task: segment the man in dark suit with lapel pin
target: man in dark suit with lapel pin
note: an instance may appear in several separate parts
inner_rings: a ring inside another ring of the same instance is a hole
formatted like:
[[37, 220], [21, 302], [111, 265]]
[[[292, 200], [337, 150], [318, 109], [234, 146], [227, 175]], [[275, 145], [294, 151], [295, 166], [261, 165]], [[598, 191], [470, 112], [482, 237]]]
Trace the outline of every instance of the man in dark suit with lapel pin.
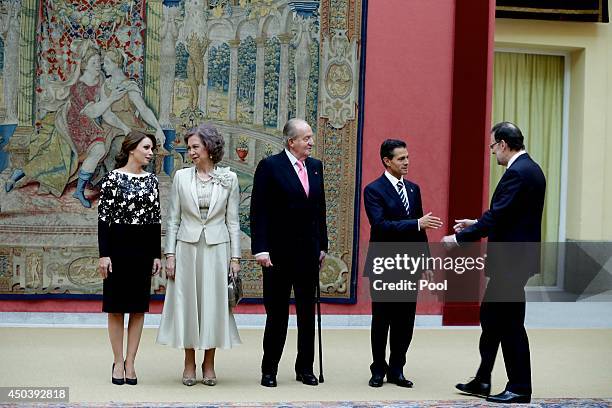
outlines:
[[[532, 391], [529, 344], [524, 325], [525, 311], [525, 296], [524, 287], [528, 279], [539, 271], [542, 214], [544, 206], [546, 183], [545, 177], [540, 167], [525, 151], [523, 134], [517, 126], [509, 122], [501, 122], [492, 127], [490, 148], [499, 165], [507, 167], [494, 192], [489, 209], [477, 220], [468, 219], [456, 220], [455, 233], [442, 239], [451, 246], [488, 237], [488, 253], [486, 274], [490, 278], [481, 304], [480, 317], [482, 332], [479, 345], [481, 364], [474, 379], [466, 383], [455, 385], [461, 391], [472, 395], [488, 396], [487, 401], [501, 403], [530, 403]], [[504, 392], [490, 397], [491, 373], [500, 343], [502, 348], [508, 379]]]
[[[422, 203], [419, 186], [404, 178], [408, 171], [409, 157], [405, 142], [399, 140], [389, 139], [383, 142], [380, 149], [380, 155], [385, 171], [383, 175], [365, 187], [364, 194], [364, 204], [371, 228], [368, 258], [372, 257], [376, 243], [403, 243], [408, 242], [427, 243], [426, 229], [439, 228], [442, 224], [439, 218], [429, 214], [423, 215]], [[373, 361], [370, 367], [372, 375], [368, 384], [373, 387], [382, 387], [385, 374], [388, 382], [403, 387], [412, 387], [414, 383], [404, 377], [403, 368], [406, 362], [406, 354], [412, 338], [416, 307], [416, 290], [411, 300], [400, 302], [392, 302], [372, 301], [371, 345]], [[389, 363], [385, 362], [388, 333], [390, 350]], [[426, 278], [431, 279], [431, 271], [426, 271]]]
[[314, 136], [311, 127], [302, 119], [290, 119], [283, 128], [285, 150], [260, 161], [255, 172], [250, 208], [251, 250], [263, 270], [263, 296], [267, 316], [263, 342], [262, 376], [261, 385], [275, 388], [277, 371], [286, 338], [288, 325], [290, 292], [292, 287], [295, 295], [298, 333], [297, 356], [295, 364], [296, 380], [308, 385], [319, 385], [313, 373], [315, 320], [314, 315], [315, 288], [319, 283], [319, 269], [328, 249], [324, 187], [322, 162], [310, 157]]

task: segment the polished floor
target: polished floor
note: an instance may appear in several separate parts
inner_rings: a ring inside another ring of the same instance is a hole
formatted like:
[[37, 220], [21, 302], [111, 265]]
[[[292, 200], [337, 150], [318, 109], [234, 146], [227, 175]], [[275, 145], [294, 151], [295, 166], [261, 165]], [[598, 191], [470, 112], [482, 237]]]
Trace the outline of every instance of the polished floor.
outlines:
[[[295, 381], [293, 374], [296, 338], [295, 330], [290, 330], [278, 378], [278, 388], [268, 389], [258, 385], [262, 329], [240, 329], [244, 344], [232, 350], [218, 350], [217, 355], [217, 387], [208, 387], [201, 384], [191, 387], [184, 387], [180, 381], [183, 357], [182, 351], [155, 344], [156, 329], [145, 329], [137, 360], [138, 386], [114, 386], [109, 381], [112, 357], [105, 328], [39, 328], [1, 327], [0, 335], [0, 386], [69, 386], [71, 402], [157, 402], [339, 401], [454, 400], [468, 399], [454, 392], [454, 384], [473, 375], [478, 361], [477, 345], [480, 328], [416, 328], [404, 374], [415, 383], [414, 389], [403, 389], [388, 383], [378, 390], [367, 386], [369, 375], [369, 331], [365, 329], [323, 329], [325, 383], [315, 387], [309, 387]], [[534, 391], [533, 398], [612, 398], [612, 329], [530, 329], [529, 334], [531, 343]], [[500, 351], [493, 378], [493, 391], [501, 390], [507, 382]]]

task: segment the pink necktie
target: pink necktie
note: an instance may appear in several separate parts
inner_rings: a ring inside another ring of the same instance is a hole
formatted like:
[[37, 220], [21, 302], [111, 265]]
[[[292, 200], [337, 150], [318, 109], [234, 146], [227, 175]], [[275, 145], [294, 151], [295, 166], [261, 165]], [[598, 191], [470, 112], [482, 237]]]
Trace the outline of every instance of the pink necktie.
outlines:
[[298, 169], [298, 175], [307, 197], [308, 197], [309, 193], [309, 184], [308, 177], [304, 168], [304, 164], [300, 161], [299, 160], [295, 163], [297, 163]]

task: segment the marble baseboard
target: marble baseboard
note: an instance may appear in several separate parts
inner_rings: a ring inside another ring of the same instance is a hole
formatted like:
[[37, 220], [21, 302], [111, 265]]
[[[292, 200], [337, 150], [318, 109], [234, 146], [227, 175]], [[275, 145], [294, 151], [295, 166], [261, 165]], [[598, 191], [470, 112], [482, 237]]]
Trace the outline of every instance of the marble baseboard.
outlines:
[[[0, 327], [106, 327], [107, 318], [105, 313], [66, 313], [2, 312], [0, 316]], [[323, 315], [321, 321], [322, 327], [329, 328], [363, 328], [370, 329], [371, 315]], [[266, 316], [261, 314], [236, 314], [235, 318], [239, 328], [264, 328]], [[417, 316], [415, 323], [417, 327], [440, 327], [442, 323], [442, 315], [428, 315], [426, 316]], [[145, 327], [154, 328], [159, 327], [161, 314], [146, 314], [145, 319]], [[296, 328], [296, 315], [291, 315], [289, 321], [289, 327]]]
[[[533, 302], [527, 303], [526, 328], [612, 328], [612, 302], [558, 303]], [[105, 313], [50, 313], [28, 312], [1, 312], [0, 317], [0, 327], [105, 327], [107, 319]], [[357, 328], [369, 329], [372, 315], [322, 315], [322, 327], [329, 329], [344, 328]], [[237, 314], [235, 317], [239, 328], [264, 328], [266, 315], [261, 314]], [[417, 315], [415, 322], [416, 328], [442, 328], [442, 315]], [[145, 327], [154, 328], [159, 326], [160, 314], [146, 314], [145, 319]], [[296, 328], [296, 316], [291, 314], [288, 327]], [[462, 326], [449, 326], [448, 329], [458, 329]], [[474, 328], [478, 326], [466, 326], [466, 328]]]

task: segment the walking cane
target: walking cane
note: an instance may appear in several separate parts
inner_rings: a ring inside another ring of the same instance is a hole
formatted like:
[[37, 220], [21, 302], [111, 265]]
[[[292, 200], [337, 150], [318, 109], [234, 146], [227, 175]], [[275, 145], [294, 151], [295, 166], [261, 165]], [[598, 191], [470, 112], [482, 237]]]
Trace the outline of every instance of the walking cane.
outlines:
[[316, 292], [317, 314], [318, 329], [319, 357], [319, 383], [324, 383], [323, 369], [322, 360], [323, 362], [322, 355], [322, 344], [321, 321], [321, 314], [320, 291], [320, 282], [317, 278]]

